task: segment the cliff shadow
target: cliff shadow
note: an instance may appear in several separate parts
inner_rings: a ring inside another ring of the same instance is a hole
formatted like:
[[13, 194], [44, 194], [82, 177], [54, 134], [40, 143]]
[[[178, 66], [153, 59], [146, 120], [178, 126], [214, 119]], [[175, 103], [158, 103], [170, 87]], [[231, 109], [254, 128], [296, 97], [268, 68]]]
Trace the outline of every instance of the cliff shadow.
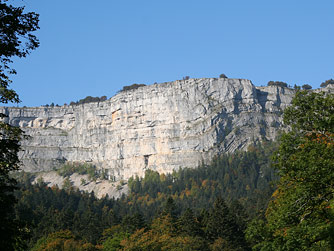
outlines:
[[266, 91], [264, 91], [260, 89], [256, 89], [258, 102], [261, 106], [262, 108], [262, 112], [265, 112], [266, 111], [266, 107], [265, 107], [269, 93]]

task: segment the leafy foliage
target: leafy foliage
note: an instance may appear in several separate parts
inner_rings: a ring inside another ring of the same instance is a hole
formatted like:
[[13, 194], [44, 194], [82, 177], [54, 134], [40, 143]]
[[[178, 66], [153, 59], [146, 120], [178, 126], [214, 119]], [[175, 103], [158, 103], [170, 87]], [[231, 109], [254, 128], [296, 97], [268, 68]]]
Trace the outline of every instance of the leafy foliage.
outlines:
[[[140, 247], [149, 250], [153, 247], [167, 250], [184, 247], [189, 250], [198, 249], [205, 250], [219, 238], [224, 238], [232, 247], [247, 248], [244, 238], [243, 226], [246, 221], [238, 221], [238, 216], [221, 199], [216, 201], [213, 209], [203, 211], [198, 215], [194, 214], [192, 210], [188, 209], [179, 217], [177, 206], [170, 197], [160, 209], [160, 213], [155, 214], [151, 223], [143, 218], [140, 213], [128, 214], [124, 200], [100, 199], [95, 198], [93, 194], [81, 193], [72, 189], [65, 191], [54, 187], [49, 189], [45, 184], [31, 185], [27, 182], [23, 190], [17, 191], [17, 195], [20, 199], [16, 207], [16, 215], [25, 224], [31, 235], [29, 246], [36, 250], [43, 250], [51, 247], [61, 249], [68, 245], [76, 250], [80, 250], [85, 245], [93, 250], [97, 249], [102, 245], [104, 250], [118, 250], [116, 249], [133, 250]], [[218, 230], [217, 234], [213, 234], [212, 229], [218, 226]], [[244, 212], [243, 208], [237, 212]]]
[[89, 179], [92, 179], [97, 178], [97, 174], [98, 174], [95, 166], [90, 164], [84, 163], [68, 163], [64, 165], [59, 169], [57, 169], [57, 173], [61, 176], [66, 177], [68, 177], [75, 173], [81, 174], [82, 175], [87, 174], [89, 175]]
[[[74, 102], [70, 102], [70, 105], [77, 105], [89, 103], [98, 102], [102, 102], [106, 100], [107, 100], [107, 96], [96, 97], [88, 96], [83, 99], [78, 100], [80, 101]], [[51, 105], [52, 106], [53, 102]]]
[[308, 84], [304, 84], [303, 86], [302, 84], [302, 89], [304, 90], [308, 90], [312, 89], [312, 86]]
[[76, 237], [80, 236], [81, 239], [88, 243], [96, 244], [105, 229], [109, 228], [114, 225], [120, 223], [119, 220], [113, 212], [114, 200], [110, 200], [106, 198], [100, 200], [95, 197], [93, 193], [81, 193], [72, 189], [64, 190], [54, 187], [50, 188], [45, 185], [47, 184], [32, 185], [26, 182], [19, 191], [16, 191], [16, 195], [19, 199], [16, 208], [16, 215], [30, 232], [31, 236], [29, 246], [32, 246], [40, 238], [48, 236], [49, 234], [63, 230], [70, 230]]
[[[265, 142], [258, 145], [250, 146], [247, 152], [240, 152], [233, 154], [225, 154], [218, 157], [209, 165], [204, 165], [196, 169], [183, 169], [167, 175], [148, 170], [144, 178], [133, 178], [128, 181], [131, 191], [130, 195], [117, 200], [106, 198], [97, 200], [93, 194], [81, 193], [70, 187], [65, 191], [55, 187], [49, 188], [42, 182], [36, 185], [31, 185], [29, 175], [23, 174], [26, 180], [22, 182], [22, 189], [16, 192], [19, 201], [16, 207], [16, 217], [22, 221], [31, 234], [29, 247], [35, 245], [38, 239], [45, 239], [50, 234], [64, 230], [70, 230], [79, 246], [83, 243], [90, 243], [96, 247], [100, 245], [107, 247], [112, 248], [158, 247], [162, 249], [175, 248], [179, 245], [190, 250], [194, 249], [207, 250], [212, 246], [216, 251], [222, 245], [237, 249], [244, 249], [248, 247], [244, 239], [244, 230], [249, 219], [258, 209], [263, 211], [273, 190], [269, 184], [274, 178], [274, 173], [270, 166], [270, 154], [275, 148], [275, 144]], [[71, 165], [69, 169], [61, 170], [65, 176], [73, 172]], [[217, 200], [218, 196], [223, 199]]]
[[8, 1], [0, 1], [0, 74], [0, 103], [19, 102], [18, 96], [14, 90], [9, 89], [10, 80], [8, 76], [17, 72], [9, 66], [12, 62], [12, 57], [25, 57], [33, 50], [39, 46], [39, 40], [31, 33], [39, 29], [38, 22], [39, 15], [33, 12], [24, 13], [24, 7], [14, 7], [5, 3]]
[[[281, 140], [281, 144], [276, 156], [276, 167], [280, 176], [277, 190], [273, 193], [273, 199], [266, 212], [266, 222], [253, 223], [248, 231], [248, 238], [254, 241], [255, 249], [264, 250], [333, 250], [334, 223], [334, 157], [334, 94], [312, 93], [304, 91], [296, 94], [291, 107], [285, 110], [284, 119], [285, 123], [291, 127], [291, 132], [285, 133]], [[254, 230], [256, 225], [260, 230]]]
[[[38, 29], [38, 15], [32, 12], [24, 13], [24, 7], [14, 7], [6, 3], [7, 1], [0, 1], [0, 103], [8, 103], [12, 102], [17, 103], [20, 101], [16, 92], [8, 87], [11, 82], [9, 75], [17, 73], [10, 65], [12, 62], [12, 57], [25, 57], [33, 50], [39, 46], [37, 38], [31, 33]], [[22, 249], [21, 240], [25, 231], [21, 230], [17, 221], [15, 221], [14, 208], [15, 199], [13, 193], [16, 187], [16, 180], [10, 177], [10, 172], [15, 171], [19, 169], [19, 164], [18, 153], [20, 149], [19, 141], [24, 137], [21, 130], [6, 123], [6, 115], [0, 113], [1, 122], [0, 120], [0, 206], [0, 247], [4, 250]]]
[[203, 165], [195, 169], [186, 168], [169, 174], [160, 174], [151, 170], [147, 170], [144, 178], [135, 177], [128, 180], [129, 187], [131, 192], [127, 199], [128, 203], [138, 205], [145, 208], [145, 216], [153, 215], [158, 207], [171, 196], [182, 212], [188, 208], [199, 209], [207, 208], [212, 205], [217, 197], [222, 197], [229, 203], [236, 199], [240, 200], [247, 210], [249, 214], [253, 215], [259, 210], [264, 210], [273, 190], [270, 184], [275, 178], [274, 170], [270, 167], [271, 163], [270, 156], [276, 147], [274, 143], [265, 142], [261, 145], [250, 146], [247, 152], [237, 152], [233, 154], [223, 154], [212, 161], [210, 165]]
[[32, 251], [53, 250], [65, 250], [86, 251], [92, 251], [97, 250], [93, 244], [89, 243], [85, 243], [81, 240], [77, 240], [70, 230], [62, 230], [57, 232], [49, 234], [47, 237], [44, 237], [38, 240], [37, 242], [31, 250]]
[[318, 133], [323, 134], [327, 132], [331, 133], [333, 129], [334, 117], [334, 107], [333, 94], [317, 93], [310, 93], [304, 91], [296, 93], [295, 97], [292, 101], [292, 106], [286, 109], [284, 113], [284, 123], [292, 127], [293, 131], [288, 135], [292, 135], [297, 133], [297, 136], [301, 137], [310, 136], [309, 133]]
[[288, 87], [287, 83], [280, 81], [269, 81], [267, 85], [270, 86], [275, 86], [284, 87]]
[[334, 80], [332, 79], [328, 79], [330, 80], [327, 80], [321, 83], [320, 87], [325, 87], [330, 84], [334, 84]]
[[119, 92], [122, 92], [136, 89], [140, 87], [147, 86], [144, 84], [138, 84], [134, 83], [134, 84], [128, 86], [124, 86]]

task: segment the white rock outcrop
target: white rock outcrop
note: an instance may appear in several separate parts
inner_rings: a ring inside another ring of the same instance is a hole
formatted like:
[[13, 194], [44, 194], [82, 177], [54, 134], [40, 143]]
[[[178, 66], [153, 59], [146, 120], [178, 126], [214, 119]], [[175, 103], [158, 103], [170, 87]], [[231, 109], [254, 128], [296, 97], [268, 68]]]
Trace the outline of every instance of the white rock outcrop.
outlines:
[[35, 184], [41, 180], [50, 187], [57, 186], [55, 187], [64, 188], [64, 182], [67, 178], [72, 187], [77, 188], [81, 191], [92, 193], [92, 191], [97, 198], [102, 198], [106, 196], [117, 199], [121, 197], [123, 194], [127, 195], [129, 191], [127, 184], [119, 181], [117, 182], [112, 182], [105, 180], [98, 180], [94, 181], [90, 179], [88, 175], [80, 175], [75, 173], [65, 178], [65, 177], [58, 175], [56, 171], [51, 171], [45, 172], [38, 173], [32, 183]]
[[152, 85], [120, 93], [106, 101], [72, 106], [20, 108], [10, 107], [1, 107], [0, 111], [8, 116], [5, 120], [13, 125], [20, 126], [31, 138], [22, 142], [23, 150], [20, 155], [25, 171], [33, 172], [48, 171], [57, 168], [67, 161], [72, 162], [89, 162], [106, 171], [112, 180], [126, 179], [134, 175], [142, 176], [147, 168], [166, 173], [182, 167], [196, 167], [202, 162], [207, 162], [216, 154], [222, 152], [232, 152], [238, 149], [244, 149], [251, 143], [262, 138], [275, 139], [282, 122], [281, 114], [285, 107], [289, 105], [295, 90], [275, 86], [263, 87], [255, 87], [249, 80], [235, 79], [204, 79], [184, 80]]

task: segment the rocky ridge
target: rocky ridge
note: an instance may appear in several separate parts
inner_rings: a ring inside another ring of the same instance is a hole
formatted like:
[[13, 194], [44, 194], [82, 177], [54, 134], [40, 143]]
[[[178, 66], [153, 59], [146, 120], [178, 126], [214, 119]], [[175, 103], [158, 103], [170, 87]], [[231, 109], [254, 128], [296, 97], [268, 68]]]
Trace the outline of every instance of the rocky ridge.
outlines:
[[30, 172], [46, 172], [57, 169], [66, 162], [78, 163], [83, 162], [90, 163], [107, 175], [108, 179], [115, 181], [126, 179], [134, 175], [143, 176], [146, 169], [152, 169], [162, 173], [170, 172], [181, 167], [197, 167], [200, 163], [209, 161], [214, 155], [223, 152], [232, 152], [239, 149], [244, 149], [250, 144], [263, 138], [274, 139], [282, 125], [282, 112], [290, 103], [295, 91], [293, 89], [275, 86], [256, 87], [249, 80], [204, 78], [177, 81], [141, 87], [120, 93], [106, 101], [69, 106], [53, 107], [32, 107], [28, 108], [0, 107], [0, 111], [8, 116], [5, 120], [10, 124], [21, 127], [31, 138], [22, 142], [23, 150], [20, 154], [24, 170]]

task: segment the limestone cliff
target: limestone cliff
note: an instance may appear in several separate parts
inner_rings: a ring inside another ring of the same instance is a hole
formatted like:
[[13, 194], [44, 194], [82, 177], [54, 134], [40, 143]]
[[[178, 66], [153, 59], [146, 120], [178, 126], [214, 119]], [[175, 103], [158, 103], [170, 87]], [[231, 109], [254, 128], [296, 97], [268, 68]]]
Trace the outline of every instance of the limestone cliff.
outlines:
[[24, 165], [23, 170], [32, 172], [53, 170], [66, 161], [75, 162], [89, 162], [106, 171], [112, 180], [126, 179], [136, 174], [140, 176], [149, 168], [161, 172], [170, 172], [181, 167], [195, 167], [202, 162], [208, 161], [216, 154], [220, 152], [232, 152], [238, 149], [244, 149], [251, 143], [264, 137], [268, 139], [274, 139], [282, 122], [281, 113], [290, 102], [294, 94], [294, 90], [275, 86], [265, 87], [255, 87], [249, 80], [235, 79], [189, 79], [147, 86], [120, 93], [108, 100], [102, 102], [60, 107], [39, 107], [27, 108], [1, 107], [0, 111], [8, 115], [7, 122], [13, 125], [19, 126], [32, 138], [22, 142], [23, 150], [20, 155]]

